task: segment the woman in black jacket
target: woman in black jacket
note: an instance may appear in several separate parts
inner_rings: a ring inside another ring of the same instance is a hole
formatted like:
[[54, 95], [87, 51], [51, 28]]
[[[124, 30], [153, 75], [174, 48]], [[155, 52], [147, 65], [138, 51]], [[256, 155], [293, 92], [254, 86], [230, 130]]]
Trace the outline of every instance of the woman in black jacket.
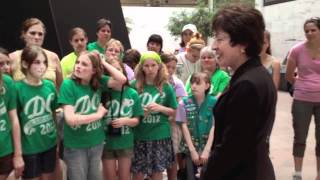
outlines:
[[218, 56], [218, 63], [224, 67], [230, 67], [234, 72], [229, 86], [219, 99], [214, 109], [215, 123], [214, 143], [207, 167], [202, 173], [202, 179], [207, 180], [275, 180], [273, 167], [269, 157], [269, 139], [275, 117], [275, 110], [277, 93], [271, 77], [261, 63], [259, 55], [263, 44], [265, 26], [263, 18], [259, 11], [250, 7], [238, 5], [221, 8], [213, 18], [212, 27], [215, 34], [215, 39], [212, 45]]

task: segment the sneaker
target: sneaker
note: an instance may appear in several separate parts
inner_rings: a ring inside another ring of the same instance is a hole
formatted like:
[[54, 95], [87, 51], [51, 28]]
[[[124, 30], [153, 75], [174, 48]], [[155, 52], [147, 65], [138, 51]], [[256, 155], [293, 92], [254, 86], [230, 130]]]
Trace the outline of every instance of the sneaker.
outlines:
[[292, 180], [302, 180], [302, 176], [300, 175], [295, 175], [297, 174], [293, 175], [293, 176]]

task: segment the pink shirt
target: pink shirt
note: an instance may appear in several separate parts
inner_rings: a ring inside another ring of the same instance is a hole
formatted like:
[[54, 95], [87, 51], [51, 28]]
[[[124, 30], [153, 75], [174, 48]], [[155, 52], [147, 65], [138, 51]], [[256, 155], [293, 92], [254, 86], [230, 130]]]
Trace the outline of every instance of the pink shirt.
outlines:
[[294, 99], [311, 102], [320, 102], [320, 58], [314, 59], [313, 59], [307, 51], [305, 44], [305, 42], [301, 42], [294, 46], [290, 51], [289, 55], [289, 59], [290, 59], [296, 62], [298, 76], [294, 85]]

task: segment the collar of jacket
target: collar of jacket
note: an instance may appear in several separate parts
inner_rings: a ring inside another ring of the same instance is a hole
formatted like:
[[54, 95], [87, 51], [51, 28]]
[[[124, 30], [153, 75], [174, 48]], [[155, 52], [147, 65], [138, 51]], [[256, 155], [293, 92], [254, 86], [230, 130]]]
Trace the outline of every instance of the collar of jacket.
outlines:
[[250, 58], [237, 69], [233, 75], [230, 81], [230, 85], [233, 85], [236, 80], [240, 77], [246, 72], [251, 69], [262, 65], [260, 60], [260, 56], [255, 56]]

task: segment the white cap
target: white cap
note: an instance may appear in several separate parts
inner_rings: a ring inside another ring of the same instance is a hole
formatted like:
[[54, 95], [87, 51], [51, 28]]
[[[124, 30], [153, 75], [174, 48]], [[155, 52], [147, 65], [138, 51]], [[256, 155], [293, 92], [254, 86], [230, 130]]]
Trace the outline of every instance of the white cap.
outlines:
[[197, 31], [197, 27], [193, 24], [188, 24], [184, 26], [183, 25], [182, 32], [186, 31], [184, 30], [189, 30], [193, 32], [194, 33], [198, 32]]

